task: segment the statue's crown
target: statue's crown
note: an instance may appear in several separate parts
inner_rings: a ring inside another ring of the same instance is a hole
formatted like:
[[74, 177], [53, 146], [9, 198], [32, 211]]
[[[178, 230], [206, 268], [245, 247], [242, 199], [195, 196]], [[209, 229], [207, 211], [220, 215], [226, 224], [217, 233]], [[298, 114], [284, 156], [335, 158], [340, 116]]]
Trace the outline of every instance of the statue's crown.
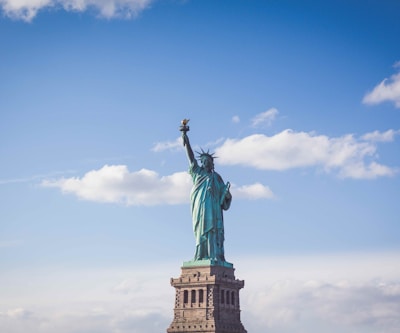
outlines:
[[196, 152], [198, 155], [198, 159], [200, 159], [202, 161], [207, 158], [208, 159], [214, 160], [213, 159], [218, 157], [214, 156], [214, 153], [210, 153], [208, 149], [206, 153], [201, 147], [201, 152]]

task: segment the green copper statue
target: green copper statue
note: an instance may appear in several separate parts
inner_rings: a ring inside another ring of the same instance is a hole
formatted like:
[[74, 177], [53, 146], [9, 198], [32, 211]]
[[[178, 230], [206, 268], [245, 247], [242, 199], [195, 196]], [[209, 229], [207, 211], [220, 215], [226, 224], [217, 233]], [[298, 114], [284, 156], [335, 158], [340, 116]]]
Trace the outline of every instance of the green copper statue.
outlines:
[[184, 119], [180, 128], [182, 132], [183, 143], [186, 149], [190, 165], [189, 172], [193, 181], [193, 186], [190, 196], [193, 227], [196, 243], [196, 247], [194, 261], [203, 260], [207, 260], [218, 263], [225, 262], [224, 251], [224, 237], [223, 210], [229, 209], [232, 198], [230, 191], [230, 183], [225, 184], [219, 174], [214, 171], [214, 158], [212, 153], [202, 151], [198, 156], [202, 166], [199, 166], [191, 147], [187, 133], [189, 131], [188, 120]]

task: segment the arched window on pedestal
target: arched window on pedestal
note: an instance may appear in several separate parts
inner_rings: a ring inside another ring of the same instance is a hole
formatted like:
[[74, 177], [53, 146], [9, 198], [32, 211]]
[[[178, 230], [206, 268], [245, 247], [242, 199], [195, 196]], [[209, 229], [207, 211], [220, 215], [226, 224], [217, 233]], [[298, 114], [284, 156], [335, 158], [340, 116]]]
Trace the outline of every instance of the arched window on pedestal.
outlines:
[[204, 292], [201, 288], [199, 291], [199, 303], [203, 303], [204, 301]]

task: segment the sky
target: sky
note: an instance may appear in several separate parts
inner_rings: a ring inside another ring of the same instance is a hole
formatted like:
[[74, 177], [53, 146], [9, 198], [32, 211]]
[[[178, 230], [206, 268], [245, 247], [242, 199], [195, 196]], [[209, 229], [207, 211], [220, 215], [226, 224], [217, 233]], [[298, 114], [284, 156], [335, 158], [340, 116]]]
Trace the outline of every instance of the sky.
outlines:
[[381, 0], [356, 1], [222, 0], [0, 0], [0, 331], [10, 333], [100, 333], [165, 332], [173, 318], [174, 291], [169, 278], [179, 276], [182, 263], [193, 258], [194, 246], [189, 197], [192, 182], [187, 172], [189, 167], [178, 129], [183, 118], [190, 118], [188, 135], [195, 150], [215, 152], [215, 169], [231, 185], [232, 207], [224, 213], [226, 260], [234, 264], [236, 277], [246, 281], [240, 295], [242, 325], [251, 333], [341, 332], [346, 333], [396, 333], [400, 331], [400, 1]]

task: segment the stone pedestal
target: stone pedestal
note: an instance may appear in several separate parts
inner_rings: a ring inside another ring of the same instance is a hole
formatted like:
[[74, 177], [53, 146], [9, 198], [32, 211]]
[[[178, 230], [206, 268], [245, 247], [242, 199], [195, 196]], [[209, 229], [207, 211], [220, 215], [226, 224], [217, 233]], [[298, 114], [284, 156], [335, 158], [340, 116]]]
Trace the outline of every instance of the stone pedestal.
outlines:
[[242, 324], [240, 318], [240, 313], [239, 290], [244, 287], [244, 281], [235, 279], [233, 265], [228, 263], [224, 265], [202, 265], [196, 266], [196, 262], [190, 262], [190, 264], [184, 263], [180, 277], [175, 279], [171, 278], [171, 285], [176, 289], [174, 313], [174, 318], [170, 326], [166, 332], [170, 333], [247, 333]]

